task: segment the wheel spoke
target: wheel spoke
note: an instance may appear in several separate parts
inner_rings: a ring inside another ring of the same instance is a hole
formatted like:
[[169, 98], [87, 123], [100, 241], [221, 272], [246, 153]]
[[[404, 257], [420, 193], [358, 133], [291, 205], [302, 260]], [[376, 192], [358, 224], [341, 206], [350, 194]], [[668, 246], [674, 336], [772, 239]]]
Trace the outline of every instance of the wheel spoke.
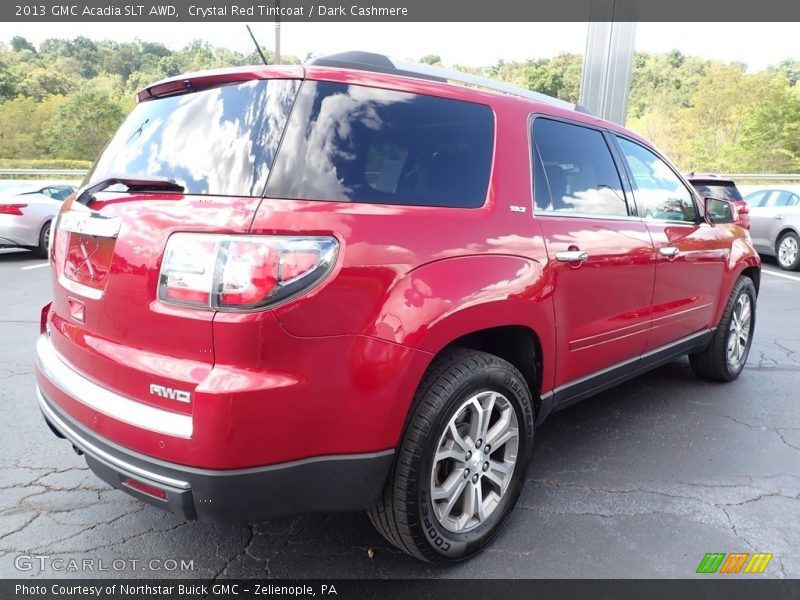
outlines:
[[740, 316], [739, 322], [742, 326], [749, 325], [751, 314], [751, 306], [749, 300], [743, 304]]
[[491, 420], [491, 416], [494, 410], [497, 394], [493, 392], [488, 395], [488, 396], [482, 403], [482, 416], [481, 427], [479, 431], [479, 436], [483, 441], [487, 440], [489, 427]]
[[454, 448], [454, 442], [450, 440], [447, 447], [438, 450], [434, 458], [434, 463], [437, 463], [443, 460], [453, 460], [459, 463], [463, 463], [464, 453], [460, 448]]
[[455, 505], [463, 494], [469, 480], [459, 476], [449, 491], [449, 495], [445, 497], [446, 503], [443, 509], [442, 508], [441, 520], [445, 520], [448, 519]]
[[470, 451], [471, 448], [467, 441], [463, 439], [457, 430], [456, 425], [454, 420], [451, 420], [448, 430], [451, 437], [452, 441], [456, 444], [465, 452]]
[[478, 484], [473, 486], [475, 491], [475, 499], [477, 510], [477, 515], [480, 522], [484, 522], [487, 516], [484, 506], [484, 502], [483, 491], [480, 482]]
[[484, 477], [488, 478], [492, 482], [498, 487], [498, 491], [502, 493], [509, 475], [513, 470], [515, 464], [510, 464], [489, 459], [489, 469], [484, 473]]
[[461, 517], [459, 519], [459, 526], [463, 528], [472, 520], [475, 515], [477, 507], [476, 506], [476, 500], [475, 485], [471, 483], [466, 488], [463, 497], [463, 509]]
[[512, 425], [511, 413], [512, 409], [509, 408], [501, 414], [500, 418], [490, 430], [487, 434], [487, 438], [486, 443], [490, 445], [493, 452], [501, 447], [510, 440], [516, 438], [518, 434], [517, 428]]

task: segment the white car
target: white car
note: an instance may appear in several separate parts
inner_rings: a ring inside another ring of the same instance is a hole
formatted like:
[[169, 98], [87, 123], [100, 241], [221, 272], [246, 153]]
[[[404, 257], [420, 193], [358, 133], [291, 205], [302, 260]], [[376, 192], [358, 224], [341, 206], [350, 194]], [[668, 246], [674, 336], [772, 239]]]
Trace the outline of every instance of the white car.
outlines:
[[785, 270], [796, 270], [800, 268], [800, 195], [792, 191], [783, 189], [766, 189], [748, 194], [745, 198], [750, 206], [751, 233], [753, 246], [759, 253], [776, 257], [777, 265]]
[[17, 247], [30, 249], [42, 257], [47, 257], [51, 223], [66, 198], [76, 190], [73, 186], [59, 184], [4, 182], [0, 182], [0, 247]]

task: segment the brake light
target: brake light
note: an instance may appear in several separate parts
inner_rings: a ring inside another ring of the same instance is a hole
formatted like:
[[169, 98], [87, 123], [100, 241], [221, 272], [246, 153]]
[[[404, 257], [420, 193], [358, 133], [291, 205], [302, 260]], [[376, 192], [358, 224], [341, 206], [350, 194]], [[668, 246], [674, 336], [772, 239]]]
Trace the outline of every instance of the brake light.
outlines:
[[5, 214], [9, 215], [22, 216], [23, 214], [21, 209], [27, 207], [27, 204], [0, 204], [0, 214]]
[[287, 299], [307, 290], [324, 278], [333, 267], [338, 247], [336, 239], [331, 237], [247, 236], [178, 233], [172, 235], [167, 244], [161, 268], [158, 296], [163, 302], [220, 310], [247, 310], [265, 307]]

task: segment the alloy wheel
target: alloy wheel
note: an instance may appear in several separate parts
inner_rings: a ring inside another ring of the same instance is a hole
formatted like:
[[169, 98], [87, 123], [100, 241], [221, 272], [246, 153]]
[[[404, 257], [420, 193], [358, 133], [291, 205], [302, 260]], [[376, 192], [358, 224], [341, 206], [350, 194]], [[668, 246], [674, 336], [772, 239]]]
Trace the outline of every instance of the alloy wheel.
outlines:
[[490, 520], [507, 491], [515, 470], [519, 446], [519, 429], [517, 415], [510, 401], [501, 393], [485, 390], [464, 401], [450, 420], [437, 445], [431, 472], [431, 499], [435, 515], [441, 526], [453, 533], [465, 533]]
[[790, 235], [786, 235], [780, 242], [778, 250], [778, 260], [782, 266], [787, 267], [793, 265], [797, 258], [798, 252], [798, 244], [796, 239]]
[[750, 297], [742, 292], [737, 299], [732, 314], [727, 347], [727, 358], [729, 366], [735, 369], [739, 368], [746, 358], [748, 345], [750, 336], [752, 313], [752, 305]]

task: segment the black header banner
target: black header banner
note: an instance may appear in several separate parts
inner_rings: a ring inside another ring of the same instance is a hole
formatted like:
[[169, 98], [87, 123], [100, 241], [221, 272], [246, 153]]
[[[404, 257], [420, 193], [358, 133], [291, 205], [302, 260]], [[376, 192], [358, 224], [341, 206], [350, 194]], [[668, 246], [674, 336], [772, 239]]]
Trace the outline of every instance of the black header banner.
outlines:
[[252, 22], [274, 21], [345, 22], [572, 22], [599, 21], [677, 22], [772, 22], [800, 21], [800, 2], [793, 0], [575, 0], [265, 0], [131, 0], [127, 2], [107, 0], [4, 0], [0, 4], [0, 19], [6, 23], [23, 22]]

